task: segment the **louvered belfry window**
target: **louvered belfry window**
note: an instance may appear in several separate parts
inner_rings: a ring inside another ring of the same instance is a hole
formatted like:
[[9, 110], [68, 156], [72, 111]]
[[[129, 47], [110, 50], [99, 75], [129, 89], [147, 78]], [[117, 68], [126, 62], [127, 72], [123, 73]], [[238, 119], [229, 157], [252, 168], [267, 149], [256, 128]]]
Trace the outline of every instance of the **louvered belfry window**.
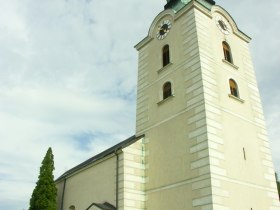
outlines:
[[172, 94], [172, 87], [170, 82], [166, 82], [163, 86], [163, 99], [165, 99], [171, 96]]
[[227, 42], [224, 41], [222, 44], [223, 47], [224, 57], [225, 60], [231, 63], [233, 63], [233, 61], [230, 47]]
[[165, 45], [162, 50], [162, 55], [163, 67], [170, 63], [170, 56], [169, 45]]

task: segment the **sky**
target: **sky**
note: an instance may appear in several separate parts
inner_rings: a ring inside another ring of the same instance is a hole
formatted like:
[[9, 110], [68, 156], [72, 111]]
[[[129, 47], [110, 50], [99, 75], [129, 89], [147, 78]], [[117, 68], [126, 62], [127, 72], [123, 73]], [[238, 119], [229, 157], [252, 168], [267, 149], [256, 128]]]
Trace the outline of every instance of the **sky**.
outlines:
[[[146, 36], [151, 23], [156, 15], [161, 12], [166, 1], [162, 0], [151, 0], [147, 1], [131, 0], [114, 1], [110, 0], [50, 0], [46, 1], [28, 0], [0, 0], [0, 210], [19, 210], [28, 209], [30, 198], [39, 174], [39, 167], [48, 147], [52, 147], [54, 156], [56, 170], [54, 172], [55, 178], [74, 166], [113, 145], [135, 134], [135, 113], [137, 62], [137, 52], [133, 47]], [[250, 46], [264, 110], [272, 151], [273, 160], [276, 170], [280, 173], [280, 124], [280, 93], [280, 74], [278, 62], [280, 58], [280, 27], [280, 1], [276, 0], [257, 1], [253, 0], [226, 0], [228, 1], [216, 0], [217, 4], [225, 8], [232, 16], [240, 29], [252, 38]]]

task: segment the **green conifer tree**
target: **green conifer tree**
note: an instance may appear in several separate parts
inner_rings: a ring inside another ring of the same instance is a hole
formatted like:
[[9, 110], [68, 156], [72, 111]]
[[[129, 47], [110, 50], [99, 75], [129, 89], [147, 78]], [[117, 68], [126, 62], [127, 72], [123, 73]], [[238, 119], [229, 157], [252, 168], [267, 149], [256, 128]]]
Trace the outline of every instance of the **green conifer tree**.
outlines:
[[280, 201], [280, 182], [278, 178], [278, 174], [276, 173], [275, 172], [277, 185], [278, 191], [279, 199]]
[[30, 200], [30, 205], [29, 210], [55, 210], [57, 209], [56, 205], [56, 201], [57, 191], [54, 180], [53, 172], [54, 168], [54, 160], [51, 147], [49, 148], [43, 160], [40, 168], [40, 172], [36, 186], [34, 190], [33, 191], [32, 196]]

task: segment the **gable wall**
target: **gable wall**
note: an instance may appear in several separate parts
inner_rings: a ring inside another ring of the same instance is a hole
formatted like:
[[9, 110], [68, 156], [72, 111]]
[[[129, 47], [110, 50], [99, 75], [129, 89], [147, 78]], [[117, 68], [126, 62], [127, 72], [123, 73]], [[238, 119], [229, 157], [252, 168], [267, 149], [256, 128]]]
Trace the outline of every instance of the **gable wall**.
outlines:
[[102, 203], [106, 201], [114, 205], [116, 204], [115, 198], [116, 184], [116, 156], [112, 155], [111, 157], [99, 163], [82, 170], [71, 176], [66, 178], [65, 188], [64, 195], [63, 208], [61, 208], [63, 189], [64, 179], [57, 183], [58, 191], [58, 209], [63, 210], [68, 210], [71, 205], [73, 205], [78, 209], [84, 210], [90, 206], [93, 202], [98, 203]]

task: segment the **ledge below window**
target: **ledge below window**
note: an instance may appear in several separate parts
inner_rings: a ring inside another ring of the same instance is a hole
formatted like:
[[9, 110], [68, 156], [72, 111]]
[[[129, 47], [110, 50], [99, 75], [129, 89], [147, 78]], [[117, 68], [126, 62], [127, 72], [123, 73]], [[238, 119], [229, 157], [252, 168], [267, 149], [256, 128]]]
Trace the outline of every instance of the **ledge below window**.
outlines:
[[158, 102], [157, 104], [160, 105], [166, 102], [167, 101], [172, 100], [170, 99], [174, 98], [175, 95], [172, 95]]
[[163, 67], [161, 69], [157, 70], [158, 74], [164, 71], [172, 65], [174, 63], [169, 62], [171, 63], [169, 63]]
[[245, 101], [242, 99], [231, 94], [228, 94], [229, 97], [234, 99], [240, 102], [240, 103], [244, 103]]
[[224, 59], [222, 59], [223, 62], [229, 65], [237, 70], [239, 69], [239, 67], [235, 65], [232, 63], [231, 63], [228, 61]]

